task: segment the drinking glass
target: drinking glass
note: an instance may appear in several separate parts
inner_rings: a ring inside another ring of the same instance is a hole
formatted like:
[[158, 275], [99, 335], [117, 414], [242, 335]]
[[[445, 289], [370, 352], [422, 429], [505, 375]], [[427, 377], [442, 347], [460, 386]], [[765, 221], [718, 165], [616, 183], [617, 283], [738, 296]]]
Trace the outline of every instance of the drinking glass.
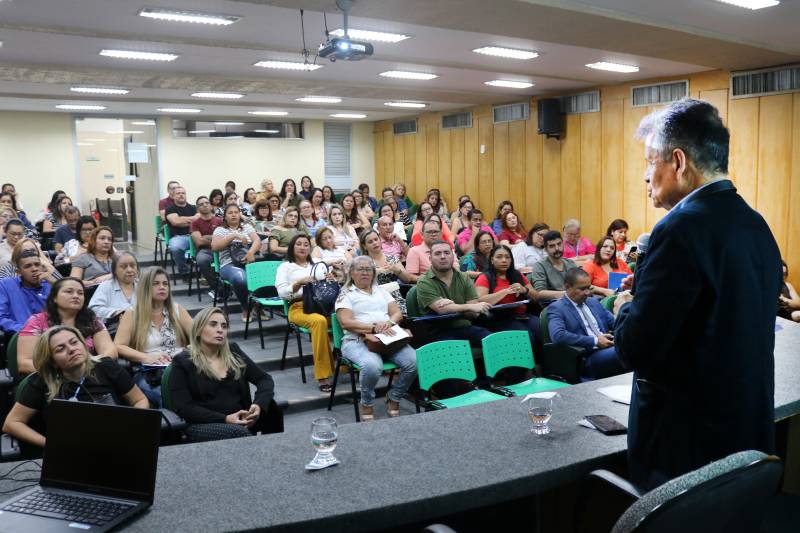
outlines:
[[337, 445], [338, 431], [337, 421], [331, 417], [322, 417], [313, 420], [311, 426], [311, 441], [312, 445], [317, 451], [316, 455], [309, 465], [318, 468], [323, 468], [340, 463], [332, 454]]
[[531, 422], [532, 426], [530, 432], [536, 435], [545, 435], [550, 433], [549, 420], [552, 418], [554, 399], [560, 395], [553, 392], [543, 392], [529, 395], [522, 400], [522, 407], [526, 415]]

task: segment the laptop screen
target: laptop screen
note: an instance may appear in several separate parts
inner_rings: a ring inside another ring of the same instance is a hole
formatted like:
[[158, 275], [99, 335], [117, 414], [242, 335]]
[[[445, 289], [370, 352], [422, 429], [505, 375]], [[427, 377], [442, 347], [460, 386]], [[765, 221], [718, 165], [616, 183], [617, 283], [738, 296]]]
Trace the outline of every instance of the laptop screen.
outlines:
[[53, 400], [46, 409], [47, 421], [46, 445], [43, 462], [41, 484], [45, 486], [95, 493], [101, 495], [152, 502], [155, 483], [160, 432], [160, 411], [73, 401]]

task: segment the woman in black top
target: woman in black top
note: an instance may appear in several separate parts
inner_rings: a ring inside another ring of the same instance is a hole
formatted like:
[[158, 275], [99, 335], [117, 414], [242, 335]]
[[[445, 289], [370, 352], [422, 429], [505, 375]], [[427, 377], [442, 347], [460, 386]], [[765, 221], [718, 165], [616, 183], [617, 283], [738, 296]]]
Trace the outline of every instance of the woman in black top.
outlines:
[[143, 393], [134, 383], [129, 373], [112, 360], [94, 357], [90, 355], [82, 335], [75, 327], [59, 325], [47, 329], [38, 339], [34, 354], [34, 366], [37, 372], [30, 375], [25, 385], [20, 385], [17, 400], [4, 422], [3, 431], [26, 443], [41, 447], [45, 446], [45, 436], [31, 427], [29, 423], [38, 412], [43, 411], [53, 399], [62, 399], [128, 405], [138, 408], [148, 408], [149, 404]]
[[[194, 319], [191, 335], [191, 348], [173, 358], [169, 381], [169, 392], [174, 410], [189, 423], [185, 434], [193, 441], [215, 440], [253, 435], [258, 431], [272, 433], [283, 431], [283, 416], [274, 401], [274, 380], [237, 348], [232, 351], [228, 343], [228, 322], [220, 308], [208, 308], [201, 311]], [[251, 399], [249, 383], [256, 385], [255, 399]]]

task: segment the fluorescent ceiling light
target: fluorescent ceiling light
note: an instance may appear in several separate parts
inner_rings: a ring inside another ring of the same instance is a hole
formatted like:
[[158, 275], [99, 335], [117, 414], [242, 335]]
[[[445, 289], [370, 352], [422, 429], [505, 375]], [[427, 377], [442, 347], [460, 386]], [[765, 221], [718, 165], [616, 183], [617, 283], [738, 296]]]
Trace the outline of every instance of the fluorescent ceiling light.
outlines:
[[94, 143], [88, 142], [77, 142], [76, 145], [79, 146], [94, 146]]
[[189, 133], [196, 134], [203, 134], [212, 133], [216, 132], [215, 128], [210, 130], [190, 130]]
[[516, 49], [492, 46], [486, 46], [481, 48], [473, 49], [472, 52], [480, 54], [508, 58], [526, 60], [536, 58], [539, 54], [534, 51]]
[[343, 100], [337, 97], [321, 96], [307, 96], [300, 98], [296, 98], [296, 101], [299, 101], [309, 103], [339, 103]]
[[239, 99], [244, 97], [244, 94], [236, 93], [210, 92], [198, 92], [190, 94], [192, 97], [214, 99]]
[[632, 73], [640, 71], [638, 66], [628, 65], [610, 62], [597, 62], [595, 63], [586, 64], [585, 66], [593, 69], [609, 71], [613, 72], [626, 73]]
[[494, 80], [485, 82], [483, 82], [487, 85], [492, 86], [509, 88], [522, 89], [528, 88], [534, 86], [534, 84], [530, 82], [526, 82], [507, 80]]
[[[348, 29], [348, 36], [353, 39], [361, 39], [369, 41], [396, 43], [411, 38], [408, 35], [375, 31], [354, 29]], [[344, 37], [344, 29], [337, 29], [329, 33], [332, 35], [338, 37]]]
[[203, 111], [202, 109], [188, 108], [176, 108], [167, 107], [163, 108], [159, 108], [156, 110], [160, 112], [171, 113], [199, 113]]
[[366, 118], [367, 116], [366, 114], [352, 113], [339, 113], [335, 114], [331, 114], [330, 116], [336, 118], [340, 118], [357, 119]]
[[242, 122], [228, 122], [220, 121], [218, 122], [214, 122], [215, 125], [226, 126], [240, 126], [245, 124]]
[[254, 63], [254, 66], [258, 67], [275, 69], [305, 71], [313, 71], [322, 68], [322, 65], [311, 64], [309, 63], [288, 61], [270, 60], [265, 60]]
[[274, 134], [280, 133], [280, 130], [268, 129], [256, 129], [252, 131], [259, 133]]
[[135, 130], [122, 130], [120, 131], [106, 131], [107, 134], [140, 134], [144, 133], [143, 131]]
[[247, 113], [253, 115], [266, 116], [286, 116], [290, 113], [283, 111], [250, 111]]
[[123, 94], [127, 94], [131, 91], [127, 89], [101, 88], [100, 87], [71, 87], [70, 91], [74, 92], [92, 94], [125, 95]]
[[424, 80], [431, 80], [439, 77], [438, 75], [426, 73], [406, 71], [401, 71], [396, 70], [392, 71], [388, 71], [378, 74], [383, 77], [399, 79]]
[[171, 10], [159, 8], [144, 8], [139, 12], [139, 16], [160, 20], [169, 21], [216, 25], [230, 25], [242, 19], [238, 16], [210, 14], [177, 10]]
[[410, 102], [385, 102], [384, 105], [392, 107], [415, 108], [423, 108], [428, 105], [424, 103]]
[[752, 10], [756, 10], [768, 7], [772, 7], [780, 4], [780, 1], [776, 0], [716, 0], [719, 2], [727, 4]]
[[145, 126], [151, 126], [155, 125], [155, 121], [148, 120], [146, 121], [135, 121], [131, 122], [132, 125]]
[[89, 111], [100, 110], [104, 110], [108, 108], [106, 106], [98, 105], [69, 104], [62, 104], [54, 106], [59, 109], [70, 110], [82, 110]]
[[155, 61], [172, 61], [180, 57], [176, 54], [164, 53], [148, 52], [124, 50], [104, 49], [99, 52], [101, 56], [124, 59], [146, 60]]

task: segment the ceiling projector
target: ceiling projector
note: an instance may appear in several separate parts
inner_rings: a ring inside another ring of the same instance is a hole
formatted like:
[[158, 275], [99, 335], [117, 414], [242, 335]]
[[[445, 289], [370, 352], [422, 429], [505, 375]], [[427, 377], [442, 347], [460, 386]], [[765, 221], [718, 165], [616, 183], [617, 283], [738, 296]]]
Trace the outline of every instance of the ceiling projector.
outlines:
[[320, 45], [318, 51], [318, 55], [323, 58], [327, 58], [333, 62], [337, 60], [356, 61], [363, 59], [373, 54], [373, 47], [370, 43], [354, 41], [346, 37], [335, 37]]

